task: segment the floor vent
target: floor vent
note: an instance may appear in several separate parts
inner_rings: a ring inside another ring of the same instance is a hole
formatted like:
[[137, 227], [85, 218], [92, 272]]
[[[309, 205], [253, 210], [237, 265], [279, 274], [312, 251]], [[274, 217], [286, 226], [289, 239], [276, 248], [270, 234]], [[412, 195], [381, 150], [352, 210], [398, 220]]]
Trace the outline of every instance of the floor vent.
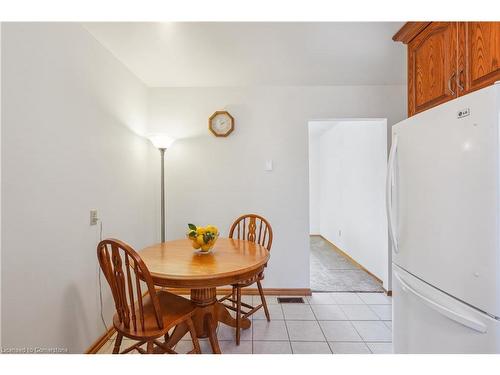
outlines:
[[278, 297], [277, 299], [279, 304], [286, 303], [304, 303], [304, 301], [302, 297]]

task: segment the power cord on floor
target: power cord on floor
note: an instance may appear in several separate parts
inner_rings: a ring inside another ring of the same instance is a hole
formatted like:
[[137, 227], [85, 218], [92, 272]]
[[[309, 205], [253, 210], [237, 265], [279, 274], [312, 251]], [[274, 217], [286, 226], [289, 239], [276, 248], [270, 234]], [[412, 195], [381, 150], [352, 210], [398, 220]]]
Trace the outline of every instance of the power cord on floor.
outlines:
[[[100, 316], [105, 330], [109, 329], [106, 325], [105, 320], [103, 314], [103, 298], [102, 293], [101, 272], [101, 268], [99, 264], [98, 265], [98, 273], [99, 289], [100, 309]], [[99, 237], [99, 242], [102, 241], [102, 237], [103, 229], [102, 221], [99, 219], [100, 230]]]

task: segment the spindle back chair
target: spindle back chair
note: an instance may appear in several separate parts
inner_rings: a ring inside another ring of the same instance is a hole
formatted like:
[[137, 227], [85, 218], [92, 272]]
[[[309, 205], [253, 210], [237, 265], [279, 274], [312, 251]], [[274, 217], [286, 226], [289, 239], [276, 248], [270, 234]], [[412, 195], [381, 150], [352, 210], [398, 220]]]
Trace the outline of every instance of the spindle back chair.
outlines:
[[273, 239], [273, 233], [272, 228], [268, 221], [264, 217], [254, 214], [247, 214], [241, 216], [235, 220], [230, 229], [229, 236], [231, 238], [242, 239], [257, 243], [262, 246], [264, 246], [270, 252]]
[[[261, 283], [264, 277], [263, 270], [255, 277], [236, 284], [232, 284], [232, 292], [219, 300], [219, 302], [229, 301], [232, 304], [224, 304], [227, 308], [236, 312], [237, 327], [236, 328], [236, 344], [239, 345], [240, 341], [240, 327], [241, 319], [249, 317], [261, 308], [264, 308], [266, 319], [270, 322], [270, 316]], [[256, 243], [264, 247], [270, 252], [273, 240], [273, 231], [269, 222], [262, 216], [255, 214], [245, 214], [235, 220], [230, 229], [229, 238], [241, 239]], [[258, 290], [261, 300], [261, 304], [254, 306], [241, 301], [242, 288], [255, 284], [257, 284]], [[241, 311], [243, 306], [249, 311]]]
[[[200, 353], [199, 345], [191, 318], [194, 312], [195, 306], [188, 300], [170, 293], [156, 290], [150, 272], [138, 253], [123, 241], [115, 239], [105, 239], [98, 244], [97, 249], [98, 260], [103, 273], [110, 287], [115, 305], [116, 313], [113, 319], [113, 323], [118, 333], [113, 353], [118, 353], [123, 336], [140, 341], [122, 353], [130, 352], [135, 349], [141, 353], [153, 353], [154, 345], [158, 346], [158, 351], [169, 353], [175, 353], [168, 345], [168, 330], [177, 324], [187, 324], [192, 337], [194, 349], [189, 353]], [[147, 351], [140, 347], [147, 342]], [[161, 342], [157, 339], [163, 336], [166, 342]], [[142, 287], [145, 283], [144, 292]]]

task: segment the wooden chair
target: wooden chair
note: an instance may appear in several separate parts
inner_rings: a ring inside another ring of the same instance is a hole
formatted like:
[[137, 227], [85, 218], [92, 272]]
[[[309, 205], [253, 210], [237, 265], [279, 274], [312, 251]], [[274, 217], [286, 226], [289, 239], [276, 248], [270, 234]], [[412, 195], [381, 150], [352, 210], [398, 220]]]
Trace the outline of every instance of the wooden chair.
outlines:
[[[142, 354], [158, 352], [176, 354], [167, 343], [169, 338], [168, 332], [171, 328], [181, 325], [186, 325], [191, 335], [193, 350], [188, 354], [201, 352], [194, 326], [191, 318], [195, 310], [195, 305], [189, 300], [164, 291], [155, 290], [152, 278], [148, 269], [137, 252], [124, 242], [114, 239], [107, 239], [100, 242], [97, 247], [97, 254], [100, 266], [111, 289], [116, 309], [116, 313], [113, 318], [113, 324], [117, 332], [113, 354], [119, 354], [123, 336], [139, 341], [121, 352], [123, 354], [136, 350]], [[146, 286], [146, 293], [141, 292], [141, 283]], [[146, 350], [141, 348], [146, 342]], [[163, 342], [158, 339], [164, 338]]]
[[[267, 321], [270, 321], [270, 316], [261, 283], [264, 278], [263, 271], [260, 274], [248, 280], [232, 285], [232, 292], [219, 300], [219, 302], [229, 301], [230, 305], [226, 303], [224, 305], [229, 309], [236, 312], [237, 327], [236, 328], [236, 344], [239, 345], [240, 341], [240, 323], [242, 318], [246, 318], [250, 316], [261, 308], [264, 308]], [[243, 239], [257, 243], [264, 247], [270, 252], [273, 239], [273, 233], [270, 223], [264, 218], [255, 214], [247, 214], [240, 217], [232, 224], [229, 234], [229, 238]], [[261, 304], [254, 306], [241, 302], [242, 288], [250, 286], [255, 283], [257, 285], [261, 300]], [[249, 310], [245, 312], [242, 310], [242, 306]]]

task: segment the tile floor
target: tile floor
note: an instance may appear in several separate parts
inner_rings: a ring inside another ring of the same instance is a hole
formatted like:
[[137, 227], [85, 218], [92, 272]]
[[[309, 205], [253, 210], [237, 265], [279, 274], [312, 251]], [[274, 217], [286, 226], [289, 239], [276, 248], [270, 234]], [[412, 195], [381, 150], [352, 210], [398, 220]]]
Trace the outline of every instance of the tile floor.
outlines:
[[[276, 296], [267, 296], [272, 322], [267, 322], [262, 310], [253, 316], [251, 328], [242, 331], [241, 345], [236, 346], [234, 339], [234, 328], [219, 324], [218, 335], [221, 351], [226, 354], [384, 354], [392, 353], [392, 330], [391, 313], [392, 303], [391, 298], [379, 293], [336, 293], [314, 293], [309, 297], [304, 297], [305, 304], [278, 304]], [[187, 335], [176, 346], [176, 351], [187, 353], [192, 347]], [[112, 353], [114, 336], [101, 348], [100, 353]], [[199, 341], [203, 353], [212, 353], [208, 340], [203, 339]], [[244, 296], [243, 300], [249, 302], [259, 297]]]
[[346, 257], [331, 244], [319, 236], [310, 236], [310, 263], [311, 289], [315, 291], [330, 292], [339, 291], [343, 292], [347, 291], [356, 292], [383, 292], [381, 284], [377, 280]]

